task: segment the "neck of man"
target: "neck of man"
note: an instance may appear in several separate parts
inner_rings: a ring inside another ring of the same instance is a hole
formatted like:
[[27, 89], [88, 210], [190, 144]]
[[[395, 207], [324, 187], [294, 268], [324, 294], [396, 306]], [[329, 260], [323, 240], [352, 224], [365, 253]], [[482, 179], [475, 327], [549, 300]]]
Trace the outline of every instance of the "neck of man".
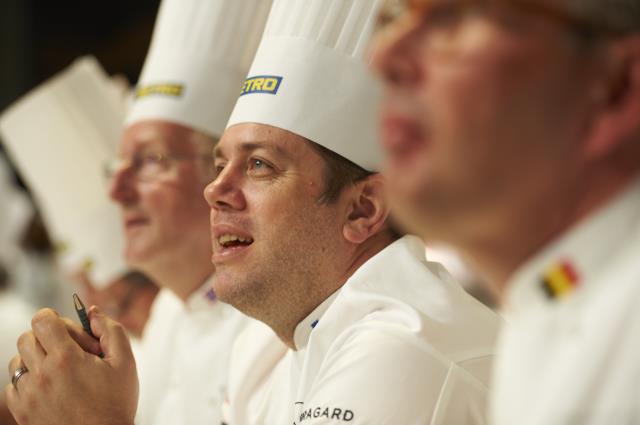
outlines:
[[396, 240], [390, 231], [385, 230], [377, 233], [362, 243], [355, 246], [345, 262], [335, 269], [337, 272], [329, 275], [329, 271], [325, 271], [322, 279], [314, 279], [314, 283], [309, 285], [300, 298], [289, 297], [286, 308], [280, 308], [268, 317], [260, 317], [259, 319], [271, 327], [279, 338], [291, 349], [296, 350], [294, 339], [296, 327], [321, 304], [344, 285], [349, 278], [366, 262]]
[[179, 258], [173, 257], [165, 261], [159, 261], [152, 265], [140, 269], [153, 279], [159, 287], [165, 288], [170, 290], [184, 302], [204, 284], [207, 279], [209, 279], [215, 270], [208, 255], [198, 259], [195, 255], [189, 258]]
[[491, 283], [491, 288], [499, 302], [504, 304], [510, 278], [520, 268], [551, 243], [571, 231], [572, 227], [608, 204], [618, 195], [640, 174], [635, 167], [626, 167], [614, 164], [605, 164], [574, 179], [574, 184], [566, 186], [568, 189], [549, 198], [538, 197], [537, 208], [532, 207], [519, 210], [507, 217], [501, 217], [500, 224], [492, 227], [495, 231], [486, 232], [485, 236], [460, 244], [460, 251], [482, 278]]

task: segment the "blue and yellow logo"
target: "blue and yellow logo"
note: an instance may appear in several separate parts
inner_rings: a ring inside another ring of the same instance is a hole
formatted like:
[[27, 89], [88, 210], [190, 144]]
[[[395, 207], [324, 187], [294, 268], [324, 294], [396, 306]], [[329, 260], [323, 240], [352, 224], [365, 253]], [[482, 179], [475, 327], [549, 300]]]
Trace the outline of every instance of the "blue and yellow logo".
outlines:
[[155, 84], [138, 87], [135, 92], [135, 98], [138, 99], [153, 95], [159, 95], [171, 97], [178, 97], [182, 96], [185, 87], [181, 84], [170, 84], [164, 83], [162, 84]]
[[248, 94], [261, 93], [276, 95], [283, 79], [283, 77], [277, 76], [254, 76], [246, 79], [241, 92], [240, 97]]

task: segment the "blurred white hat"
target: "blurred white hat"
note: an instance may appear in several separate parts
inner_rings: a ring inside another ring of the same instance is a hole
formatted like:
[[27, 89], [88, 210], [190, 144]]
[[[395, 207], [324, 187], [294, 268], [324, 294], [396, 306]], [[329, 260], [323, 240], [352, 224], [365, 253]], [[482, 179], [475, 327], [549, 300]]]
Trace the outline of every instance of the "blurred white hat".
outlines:
[[76, 61], [67, 69], [23, 97], [0, 116], [0, 131], [8, 152], [31, 190], [55, 245], [62, 248], [59, 253], [62, 264], [72, 270], [91, 264], [87, 270], [90, 278], [96, 286], [104, 286], [122, 275], [127, 269], [122, 258], [124, 245], [119, 210], [108, 198], [108, 185], [104, 172], [104, 163], [115, 156], [125, 112], [125, 101], [120, 87], [108, 77], [94, 58], [86, 57]]
[[367, 169], [374, 170], [379, 167], [380, 155], [377, 149], [377, 118], [379, 98], [379, 88], [366, 63], [369, 44], [382, 0], [275, 0], [269, 18], [262, 41], [228, 125], [251, 122], [270, 125], [291, 131], [331, 150]]
[[126, 122], [129, 125], [146, 120], [156, 119], [169, 121], [199, 130], [217, 138], [222, 134], [258, 45], [271, 4], [271, 0], [163, 0], [160, 7], [151, 44]]

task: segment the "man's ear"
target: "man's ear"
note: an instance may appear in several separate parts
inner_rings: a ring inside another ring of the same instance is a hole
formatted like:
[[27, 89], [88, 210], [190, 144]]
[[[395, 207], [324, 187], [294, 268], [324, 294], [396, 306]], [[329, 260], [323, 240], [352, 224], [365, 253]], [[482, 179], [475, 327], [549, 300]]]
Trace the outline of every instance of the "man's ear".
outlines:
[[369, 176], [355, 184], [349, 192], [349, 198], [346, 212], [347, 216], [343, 229], [343, 235], [345, 239], [354, 244], [360, 244], [379, 231], [383, 226], [389, 214], [389, 205], [385, 193], [385, 184], [384, 177], [378, 173]]
[[633, 36], [617, 41], [612, 41], [612, 46], [603, 57], [610, 64], [605, 64], [607, 76], [596, 91], [599, 105], [596, 118], [590, 130], [590, 135], [587, 140], [584, 153], [587, 160], [598, 160], [618, 150], [619, 146], [638, 136], [640, 129], [640, 36]]

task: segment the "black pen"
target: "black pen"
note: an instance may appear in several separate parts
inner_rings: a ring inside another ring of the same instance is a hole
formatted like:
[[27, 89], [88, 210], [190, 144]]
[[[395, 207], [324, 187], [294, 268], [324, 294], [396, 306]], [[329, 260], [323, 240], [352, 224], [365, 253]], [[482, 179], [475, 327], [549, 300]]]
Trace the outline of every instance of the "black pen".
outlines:
[[90, 324], [86, 310], [84, 305], [77, 294], [75, 293], [73, 294], [74, 306], [77, 314], [79, 318], [83, 328], [85, 332], [95, 339], [97, 339], [93, 333]]

